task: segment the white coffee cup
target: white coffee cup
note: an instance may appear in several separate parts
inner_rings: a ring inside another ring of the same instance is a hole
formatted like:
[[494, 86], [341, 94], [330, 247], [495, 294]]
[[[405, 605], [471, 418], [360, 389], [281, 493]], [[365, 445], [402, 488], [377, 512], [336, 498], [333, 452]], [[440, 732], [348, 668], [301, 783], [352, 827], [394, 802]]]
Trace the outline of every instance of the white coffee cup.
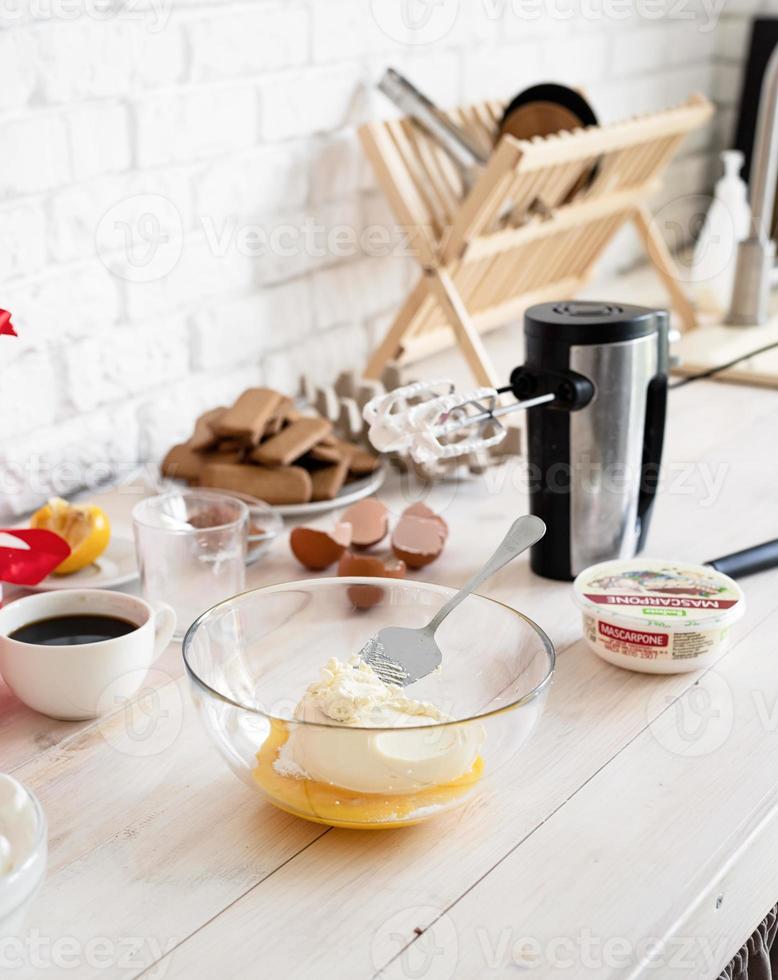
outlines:
[[[31, 595], [12, 602], [0, 610], [0, 673], [13, 692], [31, 708], [58, 720], [82, 720], [95, 718], [105, 713], [121, 699], [131, 697], [141, 685], [144, 670], [148, 669], [170, 642], [176, 626], [176, 617], [171, 607], [161, 602], [150, 603], [138, 597], [106, 590], [73, 589]], [[13, 639], [9, 635], [20, 628], [44, 619], [69, 615], [98, 615], [118, 617], [137, 626], [124, 635], [89, 643], [66, 645], [35, 644]]]

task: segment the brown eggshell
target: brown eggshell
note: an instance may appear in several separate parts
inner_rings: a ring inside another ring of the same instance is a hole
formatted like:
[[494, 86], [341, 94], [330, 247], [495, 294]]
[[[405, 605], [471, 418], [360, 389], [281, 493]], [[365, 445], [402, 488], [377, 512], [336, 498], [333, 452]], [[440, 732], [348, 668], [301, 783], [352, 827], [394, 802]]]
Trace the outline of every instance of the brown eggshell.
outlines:
[[425, 504], [419, 501], [409, 506], [403, 511], [402, 516], [411, 516], [429, 519], [438, 523], [444, 532], [444, 540], [447, 538], [449, 531], [448, 525], [442, 517]]
[[[358, 577], [384, 577], [402, 579], [406, 574], [406, 566], [404, 562], [388, 556], [384, 558], [373, 556], [356, 554], [346, 550], [339, 561], [338, 572], [339, 576]], [[361, 585], [352, 585], [347, 590], [350, 600], [357, 609], [368, 609], [380, 603], [384, 595], [384, 589], [379, 586]]]
[[290, 546], [293, 553], [300, 563], [310, 570], [319, 571], [326, 569], [341, 557], [351, 541], [351, 525], [341, 522], [332, 531], [303, 526], [294, 528], [290, 535]]
[[445, 533], [438, 520], [410, 515], [401, 517], [392, 536], [392, 548], [395, 556], [405, 562], [409, 568], [418, 569], [430, 564], [441, 554], [445, 541]]
[[352, 524], [352, 545], [362, 548], [370, 547], [380, 542], [387, 535], [389, 520], [389, 510], [382, 502], [375, 498], [367, 498], [352, 505], [342, 514], [341, 521]]

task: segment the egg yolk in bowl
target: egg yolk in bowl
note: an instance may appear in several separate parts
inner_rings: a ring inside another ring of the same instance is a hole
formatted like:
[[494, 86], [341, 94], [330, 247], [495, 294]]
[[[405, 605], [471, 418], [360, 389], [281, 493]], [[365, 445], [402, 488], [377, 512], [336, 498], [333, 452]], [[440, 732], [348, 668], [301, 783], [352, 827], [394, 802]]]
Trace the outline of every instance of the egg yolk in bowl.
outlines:
[[313, 822], [349, 829], [392, 829], [417, 824], [458, 803], [470, 793], [481, 777], [484, 767], [483, 757], [478, 755], [467, 772], [447, 782], [408, 793], [378, 793], [358, 792], [299, 775], [285, 774], [277, 768], [279, 754], [290, 739], [290, 725], [277, 719], [272, 721], [270, 734], [259, 750], [253, 775], [256, 782], [273, 804], [285, 811]]
[[415, 824], [462, 800], [480, 778], [484, 764], [479, 753], [486, 733], [479, 722], [456, 723], [431, 702], [415, 700], [402, 687], [385, 683], [368, 664], [357, 658], [345, 664], [332, 657], [322, 669], [319, 680], [309, 686], [295, 709], [293, 720], [272, 719], [269, 735], [258, 751], [253, 777], [272, 802], [283, 809], [313, 821], [349, 828], [389, 828]]

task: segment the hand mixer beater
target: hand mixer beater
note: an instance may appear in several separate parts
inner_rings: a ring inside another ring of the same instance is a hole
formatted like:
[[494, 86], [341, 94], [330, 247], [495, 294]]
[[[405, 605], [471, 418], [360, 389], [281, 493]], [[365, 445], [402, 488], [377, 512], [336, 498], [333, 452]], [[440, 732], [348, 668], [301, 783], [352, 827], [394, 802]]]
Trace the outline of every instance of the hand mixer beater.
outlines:
[[499, 389], [482, 387], [458, 395], [452, 381], [438, 379], [427, 382], [422, 381], [400, 387], [385, 395], [376, 397], [365, 405], [363, 415], [370, 426], [369, 437], [373, 446], [381, 452], [406, 452], [418, 463], [423, 464], [442, 459], [450, 459], [493, 447], [502, 441], [508, 432], [498, 419], [513, 412], [553, 401], [556, 396], [552, 393], [508, 404], [499, 404], [500, 396], [512, 391], [511, 385]]

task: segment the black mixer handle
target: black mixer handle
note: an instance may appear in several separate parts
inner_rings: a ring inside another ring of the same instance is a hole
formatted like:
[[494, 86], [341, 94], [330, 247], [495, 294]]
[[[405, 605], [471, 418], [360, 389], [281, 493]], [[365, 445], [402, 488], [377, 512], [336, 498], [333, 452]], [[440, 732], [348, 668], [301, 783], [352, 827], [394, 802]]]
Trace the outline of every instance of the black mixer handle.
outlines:
[[646, 403], [646, 411], [637, 516], [640, 523], [639, 544], [638, 549], [643, 547], [648, 525], [648, 519], [658, 490], [660, 465], [662, 458], [667, 410], [668, 380], [667, 334], [669, 327], [669, 317], [666, 311], [661, 310], [656, 313], [660, 334], [658, 346], [659, 355], [657, 373], [648, 384]]

